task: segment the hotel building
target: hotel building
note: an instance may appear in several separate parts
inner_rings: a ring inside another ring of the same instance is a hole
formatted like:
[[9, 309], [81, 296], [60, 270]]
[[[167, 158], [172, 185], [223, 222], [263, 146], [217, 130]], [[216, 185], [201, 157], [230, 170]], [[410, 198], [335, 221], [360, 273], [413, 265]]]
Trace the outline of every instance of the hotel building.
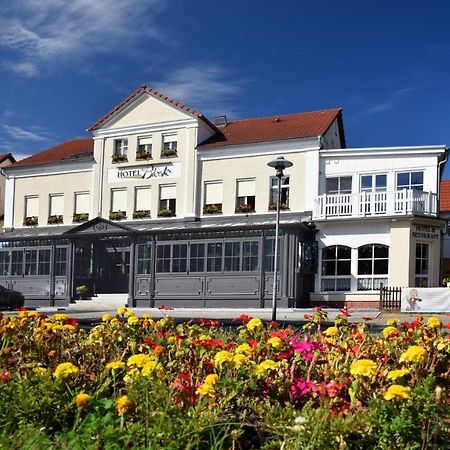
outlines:
[[0, 283], [23, 292], [28, 305], [65, 305], [75, 298], [76, 286], [87, 285], [90, 295], [123, 294], [129, 306], [270, 307], [273, 284], [274, 241], [277, 188], [275, 171], [266, 164], [281, 155], [293, 163], [282, 179], [278, 291], [280, 306], [297, 307], [313, 304], [367, 306], [377, 305], [380, 284], [395, 286], [432, 286], [440, 284], [440, 240], [442, 224], [437, 211], [438, 187], [448, 149], [444, 146], [373, 148], [346, 148], [341, 109], [230, 121], [224, 116], [212, 120], [148, 87], [142, 86], [88, 129], [92, 137], [69, 140], [6, 167], [5, 232], [0, 241]]

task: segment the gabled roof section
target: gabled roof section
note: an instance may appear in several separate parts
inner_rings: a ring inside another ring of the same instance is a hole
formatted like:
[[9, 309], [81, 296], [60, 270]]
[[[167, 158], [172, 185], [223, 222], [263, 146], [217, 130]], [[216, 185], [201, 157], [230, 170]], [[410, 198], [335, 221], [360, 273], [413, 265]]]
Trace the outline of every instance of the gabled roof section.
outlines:
[[81, 224], [63, 233], [63, 235], [93, 234], [99, 235], [110, 234], [124, 234], [124, 232], [129, 233], [135, 233], [135, 230], [131, 228], [126, 226], [100, 217], [97, 217], [89, 221]]
[[[218, 126], [219, 132], [198, 146], [200, 148], [211, 148], [234, 145], [238, 145], [255, 143], [320, 136], [324, 135], [335, 119], [338, 119], [340, 128], [342, 124], [342, 109], [331, 109], [318, 111], [284, 115], [238, 120], [232, 121], [222, 126]], [[343, 143], [345, 147], [345, 139]]]
[[216, 130], [215, 125], [210, 122], [204, 115], [176, 101], [154, 89], [144, 84], [131, 94], [119, 104], [89, 127], [87, 131], [93, 132], [117, 113], [129, 104], [141, 94], [141, 93], [146, 92], [179, 109], [191, 115], [204, 121], [207, 125]]
[[442, 180], [440, 183], [439, 207], [439, 212], [450, 212], [450, 180]]
[[3, 153], [5, 154], [0, 154], [0, 164], [4, 162], [4, 161], [8, 159], [14, 164], [16, 161], [12, 153]]
[[12, 168], [43, 164], [53, 163], [70, 160], [93, 159], [93, 154], [94, 142], [92, 138], [77, 138], [56, 145], [15, 163], [10, 167]]

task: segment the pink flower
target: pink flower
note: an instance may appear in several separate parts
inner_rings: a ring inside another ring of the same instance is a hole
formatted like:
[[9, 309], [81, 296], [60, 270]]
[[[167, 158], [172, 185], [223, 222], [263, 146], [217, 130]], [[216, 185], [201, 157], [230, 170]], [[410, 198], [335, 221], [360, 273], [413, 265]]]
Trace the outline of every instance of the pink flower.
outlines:
[[308, 381], [299, 379], [301, 380], [299, 380], [295, 381], [291, 386], [291, 393], [292, 393], [294, 397], [299, 398], [303, 397], [311, 393], [314, 387], [315, 386], [313, 382]]
[[314, 341], [310, 341], [309, 336], [305, 336], [304, 340], [300, 341], [291, 341], [291, 345], [297, 353], [300, 353], [302, 357], [305, 362], [310, 362], [313, 358], [315, 350], [324, 351], [324, 347], [318, 342]]

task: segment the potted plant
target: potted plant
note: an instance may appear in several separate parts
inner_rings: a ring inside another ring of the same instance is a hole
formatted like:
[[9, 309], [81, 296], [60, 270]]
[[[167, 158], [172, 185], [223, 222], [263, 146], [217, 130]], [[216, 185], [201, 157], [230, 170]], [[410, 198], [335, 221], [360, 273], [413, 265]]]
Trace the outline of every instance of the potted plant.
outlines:
[[138, 150], [136, 153], [136, 160], [144, 160], [151, 159], [151, 157], [152, 157], [150, 152], [143, 150]]
[[122, 154], [113, 154], [112, 157], [112, 162], [115, 163], [123, 162], [127, 162], [128, 160], [127, 156]]
[[28, 226], [33, 226], [38, 225], [38, 217], [36, 216], [29, 216], [24, 218], [23, 225]]
[[48, 219], [48, 224], [59, 224], [63, 223], [63, 216], [61, 215], [50, 215]]
[[177, 156], [177, 150], [175, 149], [169, 148], [165, 148], [167, 149], [163, 149], [161, 153], [161, 157], [172, 157]]
[[241, 204], [237, 206], [235, 210], [236, 213], [245, 213], [254, 212], [254, 208], [252, 205], [246, 204]]
[[82, 300], [84, 295], [87, 293], [88, 289], [86, 285], [78, 285], [75, 290], [77, 295], [78, 295], [80, 300]]
[[[276, 211], [277, 209], [277, 202], [270, 202], [268, 207], [269, 211]], [[280, 203], [280, 210], [289, 210], [289, 206], [285, 203], [281, 202], [283, 203]]]
[[133, 219], [137, 219], [148, 218], [151, 216], [150, 211], [151, 210], [138, 210], [133, 213]]
[[168, 209], [160, 209], [158, 213], [158, 217], [171, 217], [175, 216], [175, 214], [172, 210]]
[[203, 211], [204, 214], [221, 214], [222, 212], [222, 204], [208, 204], [204, 206]]
[[126, 213], [125, 211], [111, 211], [109, 214], [109, 219], [112, 220], [122, 220], [127, 218]]
[[449, 289], [450, 287], [450, 276], [446, 276], [448, 277], [444, 277], [443, 280], [443, 285], [448, 287]]
[[73, 221], [74, 223], [78, 223], [85, 222], [89, 220], [89, 214], [87, 213], [74, 213], [73, 216]]

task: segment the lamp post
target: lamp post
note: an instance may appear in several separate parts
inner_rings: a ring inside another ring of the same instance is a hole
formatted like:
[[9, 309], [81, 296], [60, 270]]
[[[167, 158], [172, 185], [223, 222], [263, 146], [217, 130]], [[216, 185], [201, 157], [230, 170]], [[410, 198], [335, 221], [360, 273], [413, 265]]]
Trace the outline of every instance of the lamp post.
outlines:
[[286, 168], [293, 166], [293, 163], [287, 160], [284, 157], [280, 156], [274, 160], [266, 164], [276, 170], [276, 176], [278, 180], [276, 212], [276, 227], [274, 257], [274, 277], [273, 284], [272, 307], [272, 321], [276, 321], [277, 297], [278, 254], [279, 227], [280, 215], [281, 191], [283, 172]]

